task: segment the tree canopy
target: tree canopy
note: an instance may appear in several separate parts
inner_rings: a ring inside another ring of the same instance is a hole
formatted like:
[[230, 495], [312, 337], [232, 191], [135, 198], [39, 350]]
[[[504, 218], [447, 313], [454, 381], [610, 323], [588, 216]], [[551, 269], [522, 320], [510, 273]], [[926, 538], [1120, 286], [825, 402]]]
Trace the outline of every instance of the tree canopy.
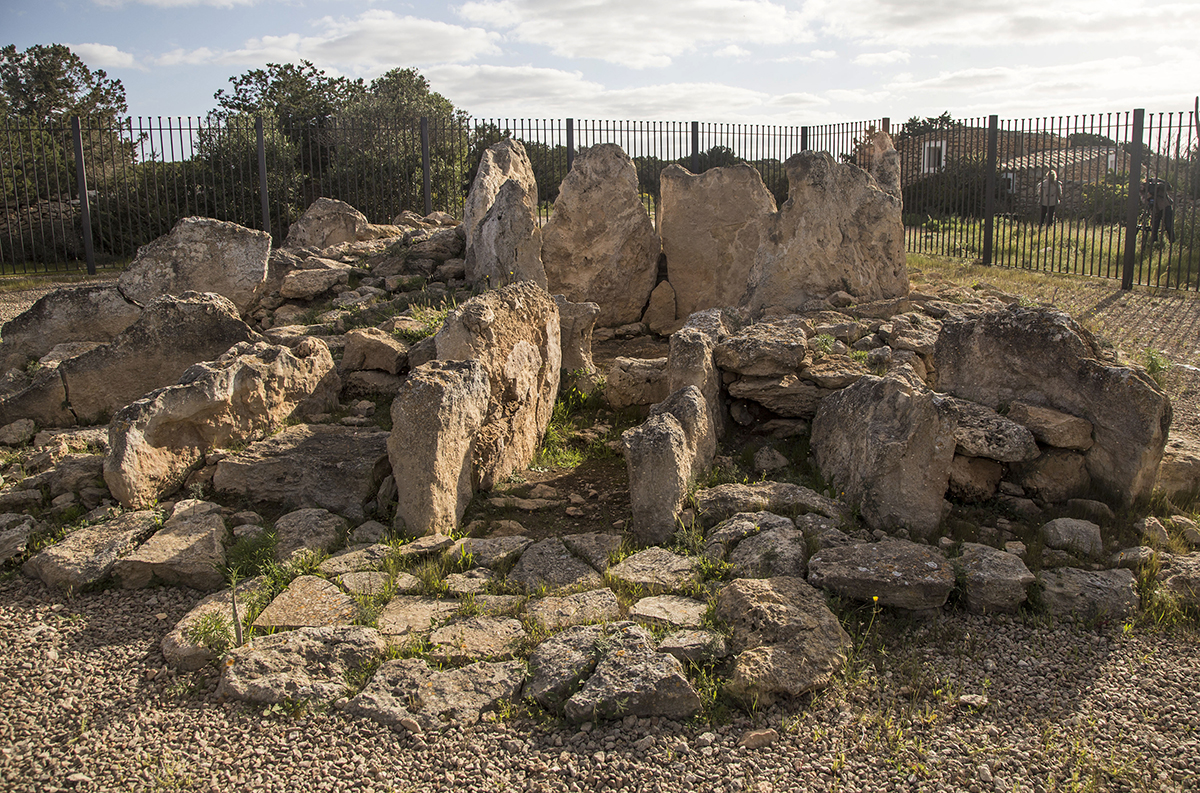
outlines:
[[349, 102], [365, 93], [363, 81], [339, 77], [333, 78], [307, 60], [297, 65], [268, 63], [265, 69], [254, 69], [229, 79], [233, 87], [231, 93], [222, 88], [213, 95], [219, 106], [213, 113], [223, 118], [241, 114], [271, 113], [287, 126], [301, 126], [318, 125], [345, 107]]
[[962, 124], [954, 120], [949, 111], [947, 111], [938, 116], [922, 118], [914, 116], [907, 120], [895, 138], [897, 142], [901, 141], [907, 138], [922, 135], [930, 132], [960, 128]]
[[64, 44], [33, 45], [20, 53], [13, 44], [0, 48], [0, 112], [45, 123], [72, 115], [101, 116], [111, 121], [127, 111], [125, 90], [120, 80], [109, 79], [104, 70], [92, 70]]

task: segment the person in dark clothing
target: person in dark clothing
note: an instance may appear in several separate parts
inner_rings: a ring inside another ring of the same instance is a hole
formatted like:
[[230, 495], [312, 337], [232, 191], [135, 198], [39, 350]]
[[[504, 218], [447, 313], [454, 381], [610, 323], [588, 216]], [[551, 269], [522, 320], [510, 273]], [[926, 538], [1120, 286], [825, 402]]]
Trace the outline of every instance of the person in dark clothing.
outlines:
[[1056, 170], [1050, 169], [1045, 178], [1038, 186], [1039, 201], [1041, 209], [1039, 226], [1049, 225], [1053, 226], [1055, 211], [1062, 195], [1062, 186], [1057, 177]]
[[1161, 227], [1170, 244], [1174, 242], [1173, 222], [1174, 218], [1173, 199], [1170, 193], [1170, 186], [1168, 182], [1162, 179], [1147, 179], [1141, 186], [1140, 192], [1142, 201], [1151, 215], [1151, 242], [1157, 242], [1159, 238], [1159, 231]]

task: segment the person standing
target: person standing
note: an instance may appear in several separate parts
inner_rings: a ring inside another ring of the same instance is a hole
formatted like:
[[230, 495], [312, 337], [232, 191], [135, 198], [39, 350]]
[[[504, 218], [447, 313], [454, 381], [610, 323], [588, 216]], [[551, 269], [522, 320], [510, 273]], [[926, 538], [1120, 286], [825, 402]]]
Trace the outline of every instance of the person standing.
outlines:
[[1041, 208], [1039, 226], [1043, 226], [1047, 224], [1053, 225], [1055, 211], [1062, 194], [1062, 187], [1055, 170], [1051, 169], [1047, 174], [1045, 179], [1040, 183], [1038, 188], [1040, 208]]
[[1156, 243], [1159, 239], [1159, 231], [1161, 227], [1170, 243], [1174, 243], [1174, 220], [1173, 199], [1170, 193], [1170, 184], [1162, 179], [1148, 179], [1142, 184], [1140, 192], [1142, 201], [1151, 215], [1151, 241]]

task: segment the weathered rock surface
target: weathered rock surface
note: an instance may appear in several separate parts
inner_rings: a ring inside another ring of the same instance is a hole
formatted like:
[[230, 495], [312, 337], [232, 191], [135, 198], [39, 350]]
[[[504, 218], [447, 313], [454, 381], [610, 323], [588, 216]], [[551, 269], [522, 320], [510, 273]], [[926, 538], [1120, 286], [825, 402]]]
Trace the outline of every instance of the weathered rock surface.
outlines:
[[1015, 466], [1012, 478], [1025, 490], [1027, 495], [1045, 503], [1060, 503], [1087, 494], [1091, 483], [1085, 455], [1075, 451], [1051, 448], [1032, 461]]
[[676, 317], [684, 318], [702, 309], [743, 304], [757, 253], [767, 241], [768, 230], [776, 211], [776, 202], [755, 167], [743, 165], [713, 168], [696, 175], [677, 165], [666, 167], [660, 177], [662, 247], [668, 262], [668, 278], [675, 291]]
[[1043, 539], [1048, 547], [1065, 550], [1082, 556], [1099, 555], [1104, 550], [1100, 526], [1090, 521], [1071, 518], [1057, 518], [1043, 525], [1041, 531]]
[[834, 389], [824, 388], [795, 374], [764, 377], [742, 377], [730, 384], [728, 390], [731, 397], [746, 399], [760, 404], [782, 417], [810, 419], [815, 416], [823, 399], [834, 393]]
[[883, 190], [871, 175], [854, 166], [837, 162], [829, 153], [806, 151], [791, 156], [785, 164], [789, 186], [789, 199], [769, 221], [748, 277], [744, 303], [753, 309], [773, 305], [798, 307], [809, 301], [842, 289], [863, 302], [903, 296], [908, 290], [900, 199]]
[[987, 458], [1001, 462], [1021, 462], [1035, 459], [1040, 453], [1032, 432], [1018, 422], [1000, 415], [988, 407], [964, 400], [950, 398], [949, 405], [957, 424], [954, 437], [957, 445], [957, 454], [978, 458]]
[[221, 460], [214, 471], [213, 485], [219, 492], [243, 495], [255, 502], [265, 502], [295, 509], [320, 507], [354, 520], [362, 520], [365, 516], [364, 506], [376, 495], [380, 483], [388, 473], [387, 432], [338, 426], [298, 425], [284, 430], [269, 438], [252, 444], [245, 451]]
[[740, 578], [767, 578], [785, 576], [803, 578], [806, 572], [807, 544], [805, 537], [799, 530], [789, 524], [765, 529], [738, 542], [728, 557], [734, 575]]
[[572, 555], [560, 538], [551, 537], [533, 544], [525, 550], [508, 576], [509, 580], [519, 583], [528, 591], [532, 591], [544, 585], [551, 589], [582, 586], [598, 588], [604, 585], [601, 577], [593, 568]]
[[350, 625], [357, 616], [358, 610], [354, 600], [331, 581], [312, 575], [300, 575], [259, 614], [253, 624], [258, 629], [280, 629], [315, 628]]
[[1039, 580], [1043, 587], [1042, 602], [1049, 613], [1056, 615], [1074, 614], [1086, 618], [1100, 617], [1115, 621], [1123, 620], [1137, 610], [1139, 603], [1133, 571], [1122, 568], [1099, 571], [1087, 571], [1066, 567], [1041, 572]]
[[526, 607], [526, 616], [539, 622], [549, 630], [554, 630], [591, 623], [610, 622], [620, 618], [620, 604], [614, 593], [608, 587], [560, 597], [548, 597], [531, 600]]
[[803, 486], [783, 482], [764, 481], [751, 484], [727, 484], [699, 491], [696, 495], [697, 512], [704, 526], [711, 527], [740, 513], [768, 512], [778, 514], [804, 514], [813, 513], [830, 518], [841, 518], [844, 508], [837, 502]]
[[516, 654], [527, 636], [520, 621], [509, 617], [499, 617], [479, 616], [446, 625], [432, 632], [430, 639], [432, 658], [451, 664], [461, 664], [483, 660], [510, 661]]
[[478, 243], [482, 224], [504, 184], [511, 179], [519, 185], [524, 195], [524, 201], [531, 215], [536, 217], [537, 187], [531, 163], [522, 143], [512, 139], [505, 139], [489, 147], [484, 153], [464, 206], [465, 262], [466, 280], [475, 285], [480, 279], [475, 250]]
[[71, 342], [110, 342], [141, 316], [141, 308], [127, 300], [114, 285], [60, 288], [41, 297], [26, 311], [4, 324], [0, 332], [0, 362], [5, 370], [25, 367], [30, 360], [40, 359], [58, 345]]
[[223, 667], [217, 695], [262, 704], [307, 701], [314, 703], [329, 703], [345, 694], [347, 674], [367, 666], [382, 657], [387, 645], [378, 631], [360, 626], [337, 627], [308, 628], [257, 637], [241, 647], [231, 650]]
[[290, 226], [284, 247], [289, 248], [309, 247], [323, 249], [344, 243], [357, 241], [366, 234], [369, 223], [365, 215], [346, 203], [338, 200], [322, 197], [311, 204], [300, 218]]
[[955, 418], [946, 401], [932, 392], [920, 390], [894, 379], [865, 376], [851, 386], [823, 400], [813, 422], [811, 446], [816, 464], [849, 503], [860, 505], [862, 517], [872, 528], [887, 530], [905, 528], [922, 536], [929, 536], [940, 524], [955, 446]]
[[222, 587], [224, 578], [217, 568], [225, 562], [226, 529], [219, 504], [194, 499], [177, 502], [171, 516], [158, 531], [140, 547], [115, 563], [113, 573], [127, 589], [145, 587], [153, 580], [190, 587], [202, 591], [211, 591]]
[[725, 586], [718, 595], [716, 616], [732, 628], [731, 648], [737, 655], [733, 672], [726, 689], [730, 696], [768, 708], [779, 696], [796, 696], [826, 686], [834, 672], [844, 663], [851, 644], [850, 639], [826, 604], [821, 593], [799, 578], [779, 577], [768, 579], [738, 579]]
[[523, 696], [532, 699], [551, 712], [560, 712], [567, 700], [577, 691], [580, 684], [591, 675], [601, 654], [601, 645], [607, 643], [607, 635], [611, 629], [604, 625], [588, 625], [569, 628], [551, 636], [536, 647], [529, 657], [530, 678], [524, 687]]
[[614, 327], [640, 321], [654, 287], [660, 250], [660, 242], [638, 192], [638, 178], [633, 162], [617, 144], [601, 144], [591, 147], [574, 160], [573, 167], [562, 181], [552, 217], [545, 226], [542, 241], [542, 259], [550, 292], [564, 295], [572, 302], [594, 302], [601, 308], [595, 323], [600, 327]]
[[400, 595], [393, 598], [384, 608], [377, 618], [378, 630], [391, 641], [403, 641], [416, 636], [426, 636], [445, 622], [459, 610], [460, 604], [455, 600], [439, 600], [421, 597]]
[[623, 537], [619, 534], [608, 532], [588, 532], [574, 535], [563, 535], [561, 539], [569, 550], [578, 557], [585, 561], [599, 572], [603, 572], [609, 567], [609, 560], [620, 548], [623, 542]]
[[[383, 567], [392, 555], [392, 546], [380, 543], [373, 544], [361, 544], [350, 546], [343, 550], [333, 554], [318, 565], [318, 571], [327, 576], [337, 576], [357, 572], [377, 570]], [[278, 535], [278, 522], [275, 529]]]
[[178, 221], [169, 233], [139, 248], [134, 259], [118, 279], [118, 288], [126, 298], [140, 305], [147, 305], [163, 295], [180, 295], [189, 291], [217, 293], [228, 299], [243, 313], [250, 307], [261, 284], [266, 280], [268, 255], [272, 240], [267, 232], [249, 229], [234, 223], [199, 217], [187, 217]]
[[486, 369], [479, 361], [432, 361], [414, 369], [392, 404], [392, 430], [387, 442], [388, 454], [397, 490], [396, 523], [403, 522], [405, 532], [412, 536], [436, 533], [447, 533], [456, 528], [474, 492], [472, 477], [477, 435], [487, 415], [491, 389]]
[[328, 292], [337, 286], [347, 284], [349, 280], [349, 267], [331, 267], [327, 268], [297, 270], [286, 274], [283, 279], [279, 290], [282, 298], [297, 300], [312, 300]]
[[417, 657], [386, 662], [379, 668], [366, 688], [346, 704], [345, 713], [370, 719], [390, 727], [414, 732], [435, 731], [451, 725], [468, 726], [477, 722], [483, 712], [494, 708], [502, 701], [513, 702], [518, 698], [525, 675], [524, 663], [517, 661], [494, 663], [479, 662], [458, 669], [436, 670]]
[[554, 297], [559, 312], [560, 322], [561, 368], [566, 373], [588, 373], [596, 371], [592, 355], [593, 332], [600, 307], [594, 302], [572, 302], [557, 293]]
[[528, 280], [477, 296], [449, 314], [442, 329], [435, 335], [438, 357], [442, 361], [478, 359], [487, 372], [491, 388], [487, 416], [474, 438], [473, 482], [479, 489], [490, 490], [514, 470], [526, 467], [533, 458], [550, 419], [558, 390], [561, 364], [560, 323], [556, 302], [542, 289]]
[[1086, 419], [1049, 408], [1021, 401], [1015, 401], [1009, 406], [1008, 417], [1029, 429], [1037, 440], [1051, 447], [1087, 451], [1094, 443], [1092, 435], [1094, 429], [1092, 423]]
[[1190, 554], [1186, 556], [1175, 556], [1159, 575], [1159, 592], [1175, 599], [1183, 605], [1195, 608], [1200, 607], [1200, 555]]
[[669, 378], [667, 370], [668, 359], [643, 359], [622, 357], [618, 356], [612, 363], [606, 376], [605, 397], [611, 408], [618, 409], [638, 405], [648, 405], [660, 402], [669, 395]]
[[649, 302], [642, 317], [641, 322], [653, 333], [660, 335], [669, 335], [678, 329], [681, 324], [675, 317], [676, 307], [674, 290], [668, 281], [662, 281], [655, 286], [650, 295]]
[[[217, 654], [213, 649], [192, 639], [189, 630], [208, 614], [217, 615], [228, 623], [231, 640], [235, 638], [233, 626], [233, 589], [226, 589], [208, 595], [202, 599], [189, 611], [163, 639], [160, 646], [165, 659], [172, 668], [182, 671], [195, 671], [216, 660]], [[261, 576], [239, 582], [237, 587], [238, 613], [239, 619], [245, 618], [245, 600], [264, 580]]]
[[951, 464], [948, 492], [955, 497], [967, 501], [985, 501], [996, 495], [998, 486], [1004, 474], [1004, 467], [993, 459], [964, 456], [956, 453]]
[[[1105, 363], [1092, 337], [1067, 315], [1052, 309], [1012, 307], [944, 320], [935, 355], [938, 390], [991, 407], [1022, 402], [1082, 418], [1092, 423], [1094, 443], [1086, 452], [1086, 465], [1092, 481], [1108, 492], [1115, 503], [1124, 505], [1150, 495], [1170, 425], [1171, 409], [1167, 396], [1143, 370]], [[1029, 411], [1014, 416], [1010, 408], [1009, 419], [1031, 421]]]
[[146, 510], [126, 513], [106, 522], [81, 528], [69, 534], [59, 543], [43, 549], [26, 561], [22, 569], [25, 574], [43, 581], [47, 586], [76, 592], [107, 577], [118, 559], [133, 550], [160, 528], [159, 515], [155, 511]]
[[661, 547], [651, 547], [630, 556], [609, 569], [609, 575], [614, 579], [634, 587], [639, 587], [648, 594], [671, 593], [682, 589], [699, 581], [696, 559], [675, 554]]
[[502, 185], [481, 223], [468, 254], [472, 285], [494, 289], [522, 281], [532, 281], [544, 290], [547, 286], [547, 277], [542, 261], [542, 233], [535, 207], [528, 204], [525, 189], [517, 180], [510, 179]]
[[724, 560], [732, 549], [743, 540], [764, 531], [786, 529], [794, 529], [795, 525], [790, 519], [767, 511], [738, 513], [713, 526], [706, 534], [704, 556], [714, 560]]
[[699, 628], [702, 624], [708, 608], [707, 604], [691, 598], [675, 595], [657, 595], [639, 599], [630, 609], [629, 618], [640, 623], [669, 628]]
[[1026, 599], [1028, 586], [1036, 579], [1020, 558], [1013, 554], [977, 543], [963, 543], [962, 554], [951, 561], [964, 580], [967, 610], [977, 614], [1014, 613]]
[[300, 553], [322, 553], [332, 550], [346, 532], [346, 521], [340, 516], [322, 508], [305, 508], [290, 512], [280, 517], [275, 524], [276, 541], [274, 553], [277, 562], [287, 562]]
[[475, 564], [490, 569], [505, 568], [510, 567], [533, 542], [531, 538], [521, 535], [481, 538], [465, 538], [457, 542], [451, 552], [452, 556], [469, 555]]
[[112, 494], [127, 508], [141, 508], [179, 487], [209, 451], [259, 439], [299, 413], [319, 413], [336, 406], [340, 384], [328, 348], [318, 340], [306, 339], [292, 349], [264, 343], [238, 343], [214, 362], [196, 364], [185, 371], [178, 384], [157, 391], [119, 410], [109, 424], [110, 450], [105, 463], [105, 479]]
[[408, 368], [408, 344], [391, 334], [377, 328], [354, 329], [346, 334], [346, 342], [341, 363], [342, 371], [373, 370], [383, 371], [393, 375], [400, 374]]
[[904, 540], [889, 539], [878, 543], [866, 543], [821, 549], [809, 559], [809, 583], [861, 602], [872, 602], [876, 596], [879, 604], [917, 611], [942, 608], [955, 584], [954, 569], [941, 552], [932, 547]]
[[808, 336], [813, 334], [813, 327], [810, 321], [799, 317], [786, 317], [770, 321], [753, 324], [735, 335], [721, 341], [714, 349], [717, 364], [723, 369], [747, 376], [778, 377], [799, 372], [809, 360]]
[[663, 639], [658, 648], [660, 652], [670, 654], [684, 663], [701, 665], [725, 658], [729, 654], [724, 636], [714, 631], [685, 629], [674, 632]]

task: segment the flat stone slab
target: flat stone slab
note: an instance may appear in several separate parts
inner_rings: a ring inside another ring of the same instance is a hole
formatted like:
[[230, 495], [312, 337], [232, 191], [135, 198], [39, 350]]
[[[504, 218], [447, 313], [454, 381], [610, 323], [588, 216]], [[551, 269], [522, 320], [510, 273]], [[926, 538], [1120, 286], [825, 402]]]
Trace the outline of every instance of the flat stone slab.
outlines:
[[522, 511], [531, 512], [563, 506], [565, 502], [560, 500], [533, 498], [524, 498], [513, 496], [492, 497], [488, 501], [489, 505], [498, 508], [514, 508]]
[[455, 542], [450, 536], [434, 534], [420, 537], [402, 545], [398, 549], [394, 549], [394, 553], [398, 562], [413, 559], [417, 559], [441, 552], [453, 546]]
[[385, 544], [372, 544], [355, 546], [335, 554], [321, 563], [318, 568], [322, 573], [328, 576], [336, 576], [348, 573], [376, 570], [380, 569], [392, 555], [393, 549]]
[[377, 625], [380, 632], [391, 641], [410, 637], [427, 635], [455, 614], [460, 609], [460, 603], [455, 600], [440, 600], [429, 598], [401, 595], [393, 598], [384, 608], [377, 618]]
[[338, 576], [338, 582], [350, 595], [373, 596], [383, 594], [387, 589], [390, 580], [388, 574], [376, 571], [346, 572]]
[[364, 690], [347, 703], [344, 712], [350, 715], [367, 718], [389, 727], [414, 732], [435, 731], [452, 725], [465, 726], [476, 723], [484, 711], [493, 709], [502, 701], [516, 701], [525, 677], [525, 664], [519, 660], [497, 663], [478, 662], [458, 669], [435, 670], [419, 658], [388, 661], [382, 664]]
[[263, 610], [253, 624], [257, 628], [276, 628], [287, 629], [350, 625], [358, 615], [357, 605], [351, 597], [343, 592], [332, 582], [316, 576], [304, 575], [298, 577]]
[[603, 572], [609, 567], [609, 560], [621, 547], [624, 538], [619, 533], [601, 532], [589, 532], [580, 534], [564, 535], [561, 540], [571, 552], [586, 562], [599, 572]]
[[22, 569], [26, 575], [37, 578], [51, 587], [74, 591], [99, 582], [108, 576], [119, 557], [131, 551], [153, 534], [159, 528], [158, 513], [147, 510], [127, 513], [107, 522], [81, 528], [69, 534], [58, 544], [45, 548], [26, 561]]
[[505, 615], [514, 615], [520, 613], [526, 600], [523, 596], [512, 595], [482, 595], [474, 597], [474, 604], [480, 614], [492, 616]]
[[1135, 585], [1135, 577], [1132, 571], [1122, 568], [1099, 571], [1087, 571], [1074, 568], [1064, 567], [1051, 570], [1044, 570], [1038, 578], [1043, 585], [1042, 600], [1049, 614], [1061, 616], [1072, 614], [1086, 618], [1099, 617], [1119, 621], [1135, 613], [1140, 604]]
[[820, 549], [809, 561], [809, 583], [861, 602], [872, 602], [876, 596], [879, 604], [912, 610], [942, 608], [955, 584], [954, 568], [939, 550], [906, 540], [889, 540], [878, 543], [866, 543]]
[[677, 631], [665, 637], [660, 643], [658, 648], [659, 652], [670, 654], [686, 664], [702, 665], [725, 658], [728, 654], [727, 644], [724, 636], [713, 631], [689, 629]]
[[798, 514], [815, 513], [831, 518], [840, 519], [846, 510], [843, 505], [808, 488], [792, 484], [768, 481], [751, 484], [726, 484], [700, 491], [696, 494], [697, 510], [704, 526], [710, 527], [739, 513], [766, 511], [778, 514]]
[[659, 595], [641, 599], [630, 608], [629, 617], [636, 622], [672, 628], [699, 628], [702, 624], [708, 608], [706, 604], [691, 598], [674, 595]]
[[977, 543], [963, 543], [961, 555], [952, 561], [964, 580], [967, 608], [974, 614], [1015, 613], [1027, 597], [1027, 588], [1036, 579], [1020, 558], [1013, 554]]
[[225, 562], [224, 540], [227, 533], [219, 505], [198, 500], [185, 500], [177, 504], [170, 518], [159, 531], [134, 552], [116, 562], [113, 571], [125, 588], [140, 588], [148, 585], [154, 580], [191, 587], [203, 591], [211, 591], [221, 588], [225, 580], [217, 568]]
[[510, 617], [499, 617], [481, 616], [450, 624], [436, 630], [430, 635], [431, 657], [446, 663], [459, 664], [485, 660], [503, 661], [512, 659], [519, 650], [526, 634], [521, 622]]
[[231, 650], [223, 666], [217, 696], [264, 704], [305, 701], [327, 704], [345, 695], [347, 673], [365, 667], [381, 658], [388, 646], [378, 631], [361, 626], [306, 628], [257, 637], [241, 647]]
[[651, 547], [630, 556], [609, 570], [609, 574], [615, 579], [633, 587], [640, 587], [647, 593], [656, 594], [674, 592], [699, 581], [697, 559], [680, 556], [660, 547]]
[[614, 621], [620, 618], [620, 604], [615, 594], [608, 587], [560, 597], [547, 597], [529, 601], [526, 605], [526, 613], [530, 618], [538, 620], [546, 629], [555, 630], [583, 624]]
[[[191, 640], [188, 636], [189, 628], [206, 615], [215, 614], [223, 616], [229, 624], [231, 644], [234, 637], [232, 614], [232, 589], [226, 589], [207, 596], [197, 603], [162, 640], [161, 649], [167, 662], [172, 668], [183, 671], [194, 671], [202, 668], [217, 658], [217, 654], [209, 647]], [[239, 606], [239, 617], [245, 617], [245, 599], [265, 581], [261, 575], [239, 582], [237, 589]]]
[[463, 573], [453, 573], [445, 576], [445, 582], [450, 593], [457, 596], [485, 594], [489, 586], [495, 577], [494, 573], [485, 568], [474, 568]]
[[489, 569], [505, 568], [511, 566], [533, 542], [531, 538], [519, 535], [485, 538], [465, 538], [454, 544], [452, 551], [453, 556], [469, 554], [474, 564]]
[[597, 571], [571, 554], [560, 538], [550, 537], [534, 544], [526, 549], [507, 578], [523, 585], [528, 592], [544, 586], [550, 589], [577, 587], [599, 588], [603, 586], [603, 580]]
[[[341, 516], [321, 508], [305, 508], [290, 512], [280, 517], [275, 524], [276, 541], [275, 554], [276, 561], [285, 562], [302, 553], [318, 553], [332, 550], [339, 541], [346, 528], [346, 522]], [[348, 568], [337, 572], [351, 572]]]
[[1044, 541], [1048, 547], [1063, 550], [1084, 556], [1098, 555], [1104, 551], [1100, 525], [1090, 521], [1072, 518], [1058, 518], [1043, 524], [1041, 531]]

